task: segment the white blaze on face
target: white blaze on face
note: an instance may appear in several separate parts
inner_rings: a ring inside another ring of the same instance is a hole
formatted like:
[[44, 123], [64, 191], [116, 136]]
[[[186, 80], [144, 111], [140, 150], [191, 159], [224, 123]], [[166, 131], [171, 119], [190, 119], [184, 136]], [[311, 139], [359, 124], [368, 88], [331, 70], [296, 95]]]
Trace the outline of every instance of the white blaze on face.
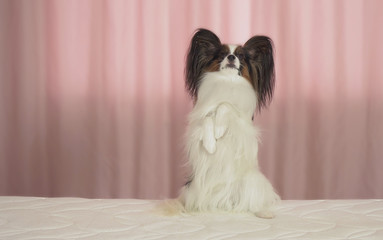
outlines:
[[236, 73], [238, 73], [240, 65], [240, 62], [238, 58], [234, 55], [235, 49], [239, 46], [237, 45], [228, 45], [230, 53], [223, 59], [220, 65], [220, 70], [228, 70], [233, 71], [234, 69]]
[[238, 45], [228, 45], [228, 46], [230, 50], [230, 54], [234, 54], [234, 52]]

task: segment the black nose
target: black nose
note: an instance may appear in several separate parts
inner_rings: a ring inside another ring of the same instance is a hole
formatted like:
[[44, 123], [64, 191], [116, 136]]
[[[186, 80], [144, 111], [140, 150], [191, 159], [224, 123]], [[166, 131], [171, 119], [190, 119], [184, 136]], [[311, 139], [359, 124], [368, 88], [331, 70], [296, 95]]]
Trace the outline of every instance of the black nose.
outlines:
[[230, 55], [227, 57], [230, 62], [233, 62], [235, 60], [235, 56], [231, 54], [232, 55]]

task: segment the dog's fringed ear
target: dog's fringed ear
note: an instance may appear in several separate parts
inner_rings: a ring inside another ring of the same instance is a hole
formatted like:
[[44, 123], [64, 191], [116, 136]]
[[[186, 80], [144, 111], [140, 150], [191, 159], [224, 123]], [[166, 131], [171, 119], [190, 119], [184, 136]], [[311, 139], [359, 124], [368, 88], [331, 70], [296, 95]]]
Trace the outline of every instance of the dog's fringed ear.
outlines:
[[256, 89], [258, 96], [258, 110], [260, 111], [262, 108], [267, 106], [270, 102], [272, 98], [275, 82], [274, 62], [273, 55], [273, 44], [272, 40], [268, 37], [264, 36], [254, 36], [245, 43], [244, 47], [246, 54], [246, 59], [249, 66], [249, 71], [251, 79]]
[[187, 56], [187, 59], [185, 71], [186, 83], [186, 87], [192, 97], [196, 98], [200, 80], [203, 74], [203, 70], [206, 66], [214, 57], [216, 53], [219, 49], [221, 45], [220, 39], [212, 32], [206, 29], [198, 29], [194, 35], [191, 41]]

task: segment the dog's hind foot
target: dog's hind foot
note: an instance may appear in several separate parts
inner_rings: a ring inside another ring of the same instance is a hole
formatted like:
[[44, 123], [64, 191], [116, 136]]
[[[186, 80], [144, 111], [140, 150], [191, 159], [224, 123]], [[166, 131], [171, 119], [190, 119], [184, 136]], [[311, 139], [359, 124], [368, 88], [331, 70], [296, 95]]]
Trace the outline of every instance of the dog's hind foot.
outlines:
[[266, 210], [262, 211], [260, 211], [255, 213], [256, 216], [260, 218], [271, 219], [275, 217], [275, 214], [274, 216], [273, 212]]

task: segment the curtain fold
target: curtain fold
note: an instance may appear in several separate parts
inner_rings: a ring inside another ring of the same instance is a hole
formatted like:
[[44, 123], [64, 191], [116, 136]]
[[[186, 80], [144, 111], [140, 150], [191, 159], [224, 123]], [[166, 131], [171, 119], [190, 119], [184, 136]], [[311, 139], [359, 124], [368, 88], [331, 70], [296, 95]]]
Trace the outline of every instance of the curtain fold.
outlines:
[[110, 198], [155, 198], [176, 197], [188, 174], [183, 146], [188, 114], [193, 105], [184, 88], [184, 70], [185, 56], [191, 36], [197, 27], [211, 28], [225, 43], [243, 44], [253, 35], [268, 35], [275, 41], [276, 85], [274, 99], [269, 108], [256, 117], [255, 122], [262, 130], [259, 159], [262, 170], [284, 199], [345, 198], [383, 198], [381, 169], [383, 165], [383, 57], [382, 2], [373, 0], [269, 1], [265, 0], [217, 1], [93, 0], [35, 0], [0, 0], [0, 195], [68, 196]]

